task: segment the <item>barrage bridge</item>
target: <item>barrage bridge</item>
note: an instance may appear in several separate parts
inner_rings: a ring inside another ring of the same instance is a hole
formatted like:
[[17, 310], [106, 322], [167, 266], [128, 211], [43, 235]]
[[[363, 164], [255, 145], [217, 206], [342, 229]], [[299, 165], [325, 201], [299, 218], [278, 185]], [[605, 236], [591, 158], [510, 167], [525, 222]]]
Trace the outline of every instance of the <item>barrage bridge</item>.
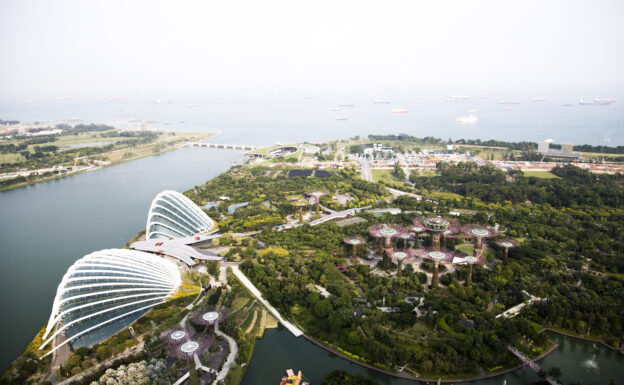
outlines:
[[232, 144], [222, 144], [212, 143], [194, 142], [190, 142], [185, 146], [202, 147], [224, 149], [244, 150], [248, 151], [253, 150], [260, 148], [257, 146], [248, 145]]
[[[529, 366], [533, 370], [538, 374], [541, 370], [541, 366], [534, 361], [529, 358], [516, 348], [510, 345], [507, 345], [507, 349], [513, 354], [521, 360], [524, 364]], [[547, 382], [552, 385], [560, 385], [552, 376], [547, 376], [543, 378]]]

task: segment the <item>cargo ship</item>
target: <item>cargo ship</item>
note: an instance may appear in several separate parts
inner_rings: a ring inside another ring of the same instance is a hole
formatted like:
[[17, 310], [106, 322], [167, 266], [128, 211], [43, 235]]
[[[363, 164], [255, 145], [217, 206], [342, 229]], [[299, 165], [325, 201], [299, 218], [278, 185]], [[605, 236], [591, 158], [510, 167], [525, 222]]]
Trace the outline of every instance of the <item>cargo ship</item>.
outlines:
[[616, 100], [614, 99], [605, 99], [595, 98], [593, 102], [585, 102], [582, 98], [579, 102], [579, 105], [609, 105], [616, 102]]
[[286, 372], [287, 376], [282, 378], [280, 385], [309, 385], [308, 383], [303, 381], [303, 375], [301, 371], [300, 370], [296, 376], [292, 370], [293, 369], [287, 369]]
[[470, 96], [462, 95], [452, 95], [447, 98], [447, 102], [465, 102], [469, 100], [470, 100]]
[[475, 116], [471, 114], [466, 116], [461, 116], [456, 119], [458, 123], [467, 124], [473, 124], [477, 122], [478, 121], [478, 117]]
[[403, 114], [408, 113], [408, 110], [406, 109], [399, 108], [395, 109], [392, 109], [392, 113], [397, 114]]

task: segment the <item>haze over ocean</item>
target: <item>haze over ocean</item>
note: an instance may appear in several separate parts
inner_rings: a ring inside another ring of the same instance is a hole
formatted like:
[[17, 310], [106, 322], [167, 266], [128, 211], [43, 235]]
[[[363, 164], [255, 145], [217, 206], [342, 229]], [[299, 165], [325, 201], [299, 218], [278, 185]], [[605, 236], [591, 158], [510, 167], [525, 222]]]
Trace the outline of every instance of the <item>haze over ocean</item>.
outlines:
[[[583, 106], [578, 104], [579, 99], [591, 100], [595, 97], [615, 97], [611, 95], [594, 95], [588, 92], [552, 97], [545, 95], [520, 96], [493, 94], [477, 94], [466, 102], [446, 102], [448, 95], [414, 96], [404, 92], [387, 90], [362, 94], [332, 94], [306, 93], [286, 95], [267, 95], [249, 94], [236, 97], [196, 97], [185, 95], [170, 98], [160, 97], [137, 99], [66, 99], [0, 100], [0, 118], [32, 122], [39, 121], [54, 125], [70, 118], [81, 118], [83, 123], [108, 123], [120, 128], [141, 128], [139, 121], [146, 121], [147, 128], [189, 131], [223, 131], [223, 135], [214, 139], [215, 142], [256, 145], [291, 142], [316, 141], [374, 134], [394, 134], [405, 133], [419, 137], [432, 136], [444, 139], [471, 139], [515, 141], [540, 141], [551, 138], [557, 143], [565, 143], [619, 146], [624, 144], [624, 106], [621, 100], [609, 106]], [[480, 119], [475, 125], [458, 124], [456, 117], [472, 113]], [[394, 108], [408, 109], [408, 114], [392, 114]], [[340, 104], [351, 104], [355, 107], [340, 107], [340, 111], [331, 111]], [[374, 100], [392, 101], [392, 104], [373, 104]], [[535, 102], [534, 98], [544, 98], [548, 101]], [[501, 100], [520, 104], [500, 104]], [[335, 120], [337, 116], [348, 120]]]

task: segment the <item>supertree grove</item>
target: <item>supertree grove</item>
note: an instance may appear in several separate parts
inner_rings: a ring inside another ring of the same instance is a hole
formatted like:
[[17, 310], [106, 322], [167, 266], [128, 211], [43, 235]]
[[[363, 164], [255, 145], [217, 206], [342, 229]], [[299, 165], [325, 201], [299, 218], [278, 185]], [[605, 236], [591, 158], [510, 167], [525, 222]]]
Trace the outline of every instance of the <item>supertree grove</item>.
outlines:
[[403, 234], [407, 233], [407, 229], [401, 226], [393, 224], [377, 224], [370, 226], [369, 231], [370, 235], [374, 237], [379, 238], [384, 240], [384, 247], [388, 248], [392, 247], [392, 239], [399, 237]]

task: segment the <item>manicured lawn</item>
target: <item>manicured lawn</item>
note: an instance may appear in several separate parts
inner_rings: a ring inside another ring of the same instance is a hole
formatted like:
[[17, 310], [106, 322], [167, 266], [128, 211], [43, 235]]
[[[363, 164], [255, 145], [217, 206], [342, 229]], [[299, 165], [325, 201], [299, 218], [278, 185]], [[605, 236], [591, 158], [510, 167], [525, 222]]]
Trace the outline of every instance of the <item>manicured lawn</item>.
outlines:
[[523, 171], [525, 177], [533, 177], [547, 179], [560, 178], [549, 171]]
[[373, 179], [377, 182], [381, 181], [388, 182], [395, 182], [400, 181], [400, 180], [392, 175], [393, 171], [393, 169], [373, 169], [372, 171], [372, 175]]

